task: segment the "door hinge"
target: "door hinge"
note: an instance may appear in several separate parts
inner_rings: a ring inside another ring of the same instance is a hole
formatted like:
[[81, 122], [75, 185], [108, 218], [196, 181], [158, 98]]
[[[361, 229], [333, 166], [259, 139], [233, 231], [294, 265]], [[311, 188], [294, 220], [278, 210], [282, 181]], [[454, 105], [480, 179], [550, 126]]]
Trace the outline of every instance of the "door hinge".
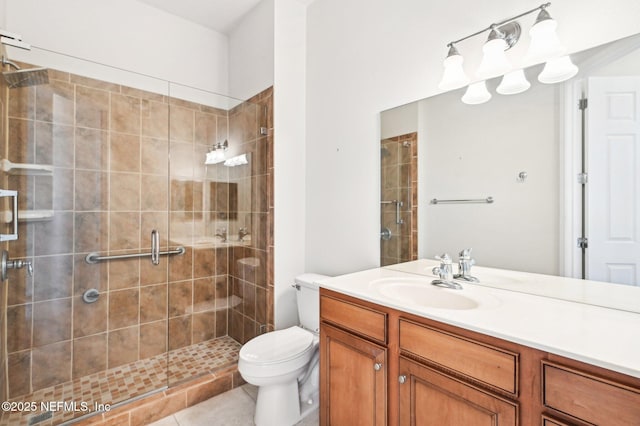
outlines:
[[583, 98], [579, 100], [579, 109], [581, 110], [585, 110], [588, 106], [588, 100], [587, 98]]
[[584, 237], [579, 237], [577, 240], [577, 247], [583, 249], [589, 248], [588, 247], [588, 238]]
[[577, 180], [578, 184], [582, 184], [583, 185], [587, 184], [588, 180], [588, 173], [584, 172], [583, 173], [579, 173], [577, 176]]

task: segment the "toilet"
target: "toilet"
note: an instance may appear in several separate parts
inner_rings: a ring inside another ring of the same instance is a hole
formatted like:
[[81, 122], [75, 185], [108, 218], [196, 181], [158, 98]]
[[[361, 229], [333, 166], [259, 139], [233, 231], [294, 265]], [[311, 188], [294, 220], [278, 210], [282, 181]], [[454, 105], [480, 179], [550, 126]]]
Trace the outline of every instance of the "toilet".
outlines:
[[295, 278], [296, 294], [300, 325], [267, 333], [256, 337], [246, 343], [241, 349], [239, 355], [238, 370], [246, 382], [258, 386], [258, 391], [254, 421], [257, 426], [292, 426], [319, 406], [319, 287], [315, 282], [329, 277], [323, 275], [307, 273]]

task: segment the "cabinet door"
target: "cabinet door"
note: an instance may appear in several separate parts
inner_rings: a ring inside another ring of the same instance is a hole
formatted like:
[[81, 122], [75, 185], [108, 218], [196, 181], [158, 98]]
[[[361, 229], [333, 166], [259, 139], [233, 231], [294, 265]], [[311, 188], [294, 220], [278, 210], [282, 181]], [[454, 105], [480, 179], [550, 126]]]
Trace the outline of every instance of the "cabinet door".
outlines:
[[470, 426], [488, 426], [492, 425], [513, 426], [518, 424], [518, 409], [517, 404], [499, 397], [449, 376], [410, 360], [400, 357], [400, 425], [437, 426], [457, 426], [461, 425]]
[[322, 323], [321, 331], [320, 381], [322, 408], [320, 414], [320, 424], [324, 426], [361, 425], [386, 426], [386, 372], [387, 350], [383, 347], [370, 342]]

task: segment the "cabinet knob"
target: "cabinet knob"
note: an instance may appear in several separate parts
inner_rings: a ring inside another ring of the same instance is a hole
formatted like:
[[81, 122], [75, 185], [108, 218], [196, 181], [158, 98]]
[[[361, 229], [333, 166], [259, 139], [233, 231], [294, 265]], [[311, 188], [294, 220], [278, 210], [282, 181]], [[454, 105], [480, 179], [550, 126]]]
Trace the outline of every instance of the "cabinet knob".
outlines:
[[382, 367], [382, 364], [380, 363], [375, 363], [374, 365], [374, 369], [375, 371], [379, 371]]
[[400, 384], [404, 384], [406, 381], [406, 375], [400, 375], [398, 378], [398, 380]]

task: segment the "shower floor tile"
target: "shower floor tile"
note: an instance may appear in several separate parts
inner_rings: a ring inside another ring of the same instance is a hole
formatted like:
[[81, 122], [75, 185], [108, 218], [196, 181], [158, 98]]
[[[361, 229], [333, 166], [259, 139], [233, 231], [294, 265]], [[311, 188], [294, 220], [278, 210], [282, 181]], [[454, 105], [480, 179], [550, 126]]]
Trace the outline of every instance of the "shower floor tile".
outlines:
[[[80, 378], [70, 382], [39, 390], [12, 400], [17, 403], [35, 403], [36, 411], [18, 411], [12, 412], [3, 410], [0, 424], [10, 426], [17, 425], [56, 425], [87, 414], [87, 409], [93, 412], [97, 404], [113, 404], [141, 396], [169, 385], [175, 385], [208, 373], [223, 369], [237, 363], [238, 355], [241, 345], [227, 336], [186, 347], [161, 355], [146, 359]], [[47, 413], [47, 403], [52, 404], [52, 416], [35, 423], [33, 418]]]

